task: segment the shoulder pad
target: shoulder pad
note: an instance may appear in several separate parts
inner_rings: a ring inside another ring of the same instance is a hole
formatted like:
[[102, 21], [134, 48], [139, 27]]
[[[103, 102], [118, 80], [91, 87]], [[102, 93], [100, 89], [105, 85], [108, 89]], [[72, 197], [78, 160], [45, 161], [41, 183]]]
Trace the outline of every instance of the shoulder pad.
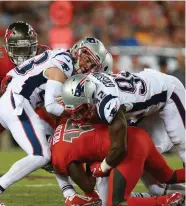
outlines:
[[53, 57], [52, 58], [52, 63], [66, 74], [68, 78], [69, 77], [72, 76], [74, 69], [72, 58], [70, 54], [70, 53], [67, 52], [63, 50], [60, 51], [59, 49], [59, 52], [54, 53]]

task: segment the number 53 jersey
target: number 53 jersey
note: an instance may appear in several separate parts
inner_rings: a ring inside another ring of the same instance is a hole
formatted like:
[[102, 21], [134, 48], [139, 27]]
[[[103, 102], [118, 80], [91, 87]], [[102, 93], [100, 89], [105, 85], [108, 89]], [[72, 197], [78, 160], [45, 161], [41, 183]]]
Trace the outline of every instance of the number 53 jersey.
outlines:
[[16, 67], [6, 74], [9, 75], [13, 77], [13, 78], [7, 89], [7, 90], [11, 90], [14, 94], [19, 94], [23, 97], [29, 100], [33, 108], [35, 108], [38, 104], [43, 103], [44, 99], [45, 90], [45, 86], [47, 81], [47, 78], [44, 73], [46, 69], [51, 67], [55, 67], [59, 68], [62, 72], [64, 72], [67, 77], [71, 76], [73, 72], [73, 64], [72, 59], [70, 53], [63, 49], [60, 49], [56, 50], [47, 50], [41, 54], [34, 57], [26, 61], [22, 64]]
[[174, 85], [171, 83], [172, 77], [163, 73], [149, 69], [145, 69], [145, 70], [139, 73], [132, 74], [128, 72], [123, 72], [115, 75], [111, 74], [110, 75], [101, 73], [90, 74], [88, 77], [96, 84], [96, 94], [95, 94], [97, 110], [99, 115], [101, 119], [109, 123], [111, 123], [116, 114], [120, 107], [120, 106], [124, 105], [125, 109], [125, 115], [129, 123], [138, 123], [143, 117], [153, 113], [161, 110], [169, 99], [174, 89]]

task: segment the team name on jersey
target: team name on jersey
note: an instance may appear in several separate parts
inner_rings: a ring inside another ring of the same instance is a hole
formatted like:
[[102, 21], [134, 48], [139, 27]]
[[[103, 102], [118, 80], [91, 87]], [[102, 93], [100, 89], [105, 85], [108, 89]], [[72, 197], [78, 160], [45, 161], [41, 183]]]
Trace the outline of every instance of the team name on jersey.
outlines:
[[107, 87], [115, 87], [114, 83], [109, 79], [110, 78], [101, 73], [95, 73], [93, 74], [92, 74], [95, 78], [101, 82]]
[[63, 125], [59, 125], [56, 130], [53, 137], [53, 145], [54, 145], [60, 141], [61, 129], [62, 131]]

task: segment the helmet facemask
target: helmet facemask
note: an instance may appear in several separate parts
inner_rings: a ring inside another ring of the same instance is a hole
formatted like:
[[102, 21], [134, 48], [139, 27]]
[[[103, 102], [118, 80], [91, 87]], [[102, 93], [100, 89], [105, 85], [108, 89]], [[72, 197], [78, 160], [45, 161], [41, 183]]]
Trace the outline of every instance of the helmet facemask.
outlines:
[[69, 110], [67, 107], [65, 111], [69, 114], [71, 115], [71, 119], [76, 123], [78, 124], [81, 123], [85, 123], [89, 121], [94, 115], [95, 117], [96, 112], [95, 112], [96, 110], [96, 106], [92, 104], [83, 103], [81, 104], [77, 107], [74, 109], [69, 108]]
[[31, 26], [25, 22], [19, 21], [13, 23], [6, 29], [5, 36], [5, 42], [6, 50], [10, 58], [13, 62], [14, 64], [18, 65], [22, 64], [25, 60], [29, 59], [35, 56], [37, 52], [38, 41], [37, 38], [37, 34]]
[[38, 46], [37, 42], [31, 43], [30, 40], [17, 40], [17, 43], [11, 43], [7, 42], [6, 45], [6, 49], [8, 54], [11, 58], [14, 63], [14, 64], [19, 65], [23, 63], [26, 60], [35, 56], [37, 52], [37, 46]]
[[78, 48], [76, 53], [75, 51], [75, 68], [77, 73], [92, 73], [97, 72], [102, 68], [102, 64], [101, 64], [99, 56], [94, 54], [89, 48], [85, 47], [80, 47], [79, 50]]

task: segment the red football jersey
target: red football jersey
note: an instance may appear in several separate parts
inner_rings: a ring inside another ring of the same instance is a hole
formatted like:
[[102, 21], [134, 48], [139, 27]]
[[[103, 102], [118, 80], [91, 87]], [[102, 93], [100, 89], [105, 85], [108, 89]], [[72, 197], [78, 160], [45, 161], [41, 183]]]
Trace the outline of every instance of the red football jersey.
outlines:
[[[4, 77], [5, 77], [8, 72], [16, 66], [11, 60], [8, 55], [4, 46], [0, 47], [0, 83]], [[43, 45], [38, 45], [37, 52], [37, 54], [35, 55], [37, 55], [43, 52], [48, 49], [50, 49], [50, 47]]]
[[14, 68], [15, 66], [9, 57], [6, 51], [4, 46], [2, 47], [0, 47], [0, 83], [2, 80], [10, 70]]
[[84, 163], [91, 163], [97, 161], [102, 161], [108, 153], [110, 144], [110, 138], [108, 132], [108, 127], [105, 125], [85, 125], [78, 127], [72, 124], [71, 120], [68, 119], [65, 123], [58, 126], [55, 132], [51, 142], [52, 161], [52, 165], [53, 165], [57, 172], [63, 175], [69, 175], [67, 170], [68, 166], [71, 162], [75, 160]]

